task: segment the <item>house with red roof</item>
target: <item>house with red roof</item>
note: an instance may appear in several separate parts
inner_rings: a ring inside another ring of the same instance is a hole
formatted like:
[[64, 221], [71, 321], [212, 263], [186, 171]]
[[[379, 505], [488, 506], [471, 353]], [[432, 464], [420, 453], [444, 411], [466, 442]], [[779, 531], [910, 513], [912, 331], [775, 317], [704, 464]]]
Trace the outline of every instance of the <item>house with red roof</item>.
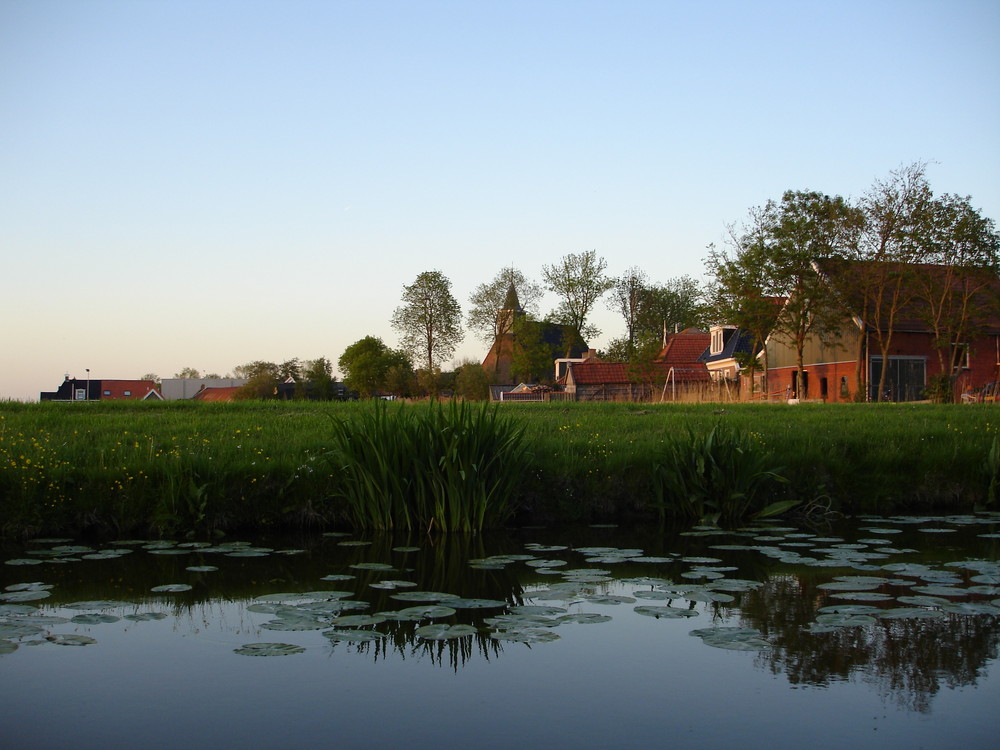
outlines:
[[86, 401], [109, 400], [164, 400], [153, 380], [127, 380], [86, 378], [82, 379], [66, 375], [62, 384], [54, 392], [40, 392], [39, 401]]
[[710, 384], [711, 380], [707, 367], [700, 358], [709, 346], [710, 338], [708, 334], [696, 329], [687, 329], [669, 336], [656, 359], [648, 363], [608, 363], [594, 357], [579, 361], [566, 362], [565, 374], [557, 381], [558, 387], [578, 401], [633, 401], [673, 399], [687, 391]]
[[[1000, 379], [1000, 278], [987, 270], [968, 271], [929, 264], [865, 264], [855, 261], [817, 261], [816, 270], [839, 292], [840, 308], [829, 314], [838, 314], [844, 321], [834, 336], [807, 338], [803, 353], [803, 370], [800, 383], [794, 345], [776, 334], [766, 341], [767, 389], [791, 398], [840, 402], [856, 400], [860, 376], [862, 400], [914, 401], [926, 398], [934, 378], [945, 378], [955, 399], [971, 400]], [[878, 393], [883, 368], [887, 370], [881, 400]]]

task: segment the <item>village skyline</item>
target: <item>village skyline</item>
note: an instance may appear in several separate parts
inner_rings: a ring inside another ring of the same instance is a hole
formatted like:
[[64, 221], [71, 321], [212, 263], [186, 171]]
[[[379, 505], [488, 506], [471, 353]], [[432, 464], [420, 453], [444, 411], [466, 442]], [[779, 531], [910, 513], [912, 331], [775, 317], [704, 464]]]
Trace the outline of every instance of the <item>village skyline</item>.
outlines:
[[[994, 3], [851, 2], [827, 9], [777, 1], [756, 8], [729, 2], [698, 9], [665, 3], [510, 3], [486, 7], [463, 4], [234, 3], [12, 2], [0, 6], [0, 112], [6, 135], [0, 145], [0, 237], [7, 285], [2, 304], [0, 399], [34, 400], [69, 375], [134, 379], [150, 371], [166, 378], [186, 367], [224, 374], [243, 362], [327, 358], [334, 363], [348, 345], [370, 334], [398, 347], [390, 321], [404, 288], [421, 272], [437, 268], [449, 278], [464, 313], [475, 288], [511, 265], [538, 282], [542, 267], [570, 253], [597, 251], [614, 277], [637, 265], [659, 284], [685, 275], [704, 281], [707, 246], [724, 242], [727, 226], [790, 189], [856, 198], [893, 168], [923, 160], [934, 192], [967, 195], [986, 218], [1000, 218], [1000, 143], [994, 134], [1000, 105], [990, 94], [1000, 79], [1000, 11]], [[601, 330], [595, 349], [622, 334], [623, 323], [602, 299], [589, 320]], [[468, 332], [452, 361], [481, 360], [487, 347]], [[548, 293], [539, 303], [542, 317], [558, 304]]]

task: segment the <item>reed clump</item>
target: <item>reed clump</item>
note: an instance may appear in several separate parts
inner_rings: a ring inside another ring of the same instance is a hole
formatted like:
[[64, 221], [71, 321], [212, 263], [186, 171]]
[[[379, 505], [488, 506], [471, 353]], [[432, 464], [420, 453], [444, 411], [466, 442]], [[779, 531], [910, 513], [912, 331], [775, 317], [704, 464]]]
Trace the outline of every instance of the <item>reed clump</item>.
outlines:
[[690, 428], [669, 437], [652, 471], [653, 505], [663, 520], [667, 517], [731, 526], [741, 523], [749, 517], [762, 518], [780, 514], [796, 506], [797, 500], [780, 500], [764, 505], [765, 499], [773, 499], [779, 485], [788, 484], [781, 468], [772, 466], [772, 460], [756, 435], [727, 426], [716, 425], [704, 435]]
[[347, 520], [355, 528], [472, 532], [501, 525], [517, 509], [516, 487], [529, 462], [523, 428], [495, 406], [452, 402], [445, 404], [434, 403], [419, 409], [404, 405], [377, 404], [353, 420], [335, 420], [332, 447], [326, 458], [336, 479], [336, 496], [344, 501]]

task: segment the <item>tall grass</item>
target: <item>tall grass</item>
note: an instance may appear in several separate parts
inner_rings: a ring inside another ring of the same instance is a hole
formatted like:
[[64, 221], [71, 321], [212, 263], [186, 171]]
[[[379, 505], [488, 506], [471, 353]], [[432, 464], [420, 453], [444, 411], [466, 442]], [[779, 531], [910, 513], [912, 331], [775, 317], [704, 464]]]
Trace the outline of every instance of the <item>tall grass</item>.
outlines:
[[339, 480], [337, 495], [345, 500], [351, 525], [362, 528], [472, 532], [501, 525], [515, 509], [517, 500], [514, 490], [528, 463], [522, 428], [507, 414], [495, 407], [454, 402], [444, 405], [433, 403], [424, 408], [379, 403], [356, 419], [335, 421], [332, 448], [327, 458]]
[[795, 506], [798, 500], [776, 500], [765, 506], [765, 499], [774, 499], [778, 485], [788, 481], [772, 463], [772, 459], [753, 435], [727, 426], [715, 425], [705, 435], [689, 429], [670, 439], [652, 470], [654, 495], [653, 506], [663, 518], [670, 516], [688, 520], [733, 526], [746, 520], [748, 516], [765, 517], [779, 514]]
[[[334, 525], [351, 517], [342, 487], [347, 477], [324, 458], [331, 452], [331, 420], [346, 427], [372, 419], [372, 403], [243, 402], [238, 404], [93, 402], [76, 404], [23, 404], [0, 402], [0, 535], [62, 535], [90, 529], [111, 533], [201, 534], [244, 527]], [[716, 425], [751, 435], [789, 482], [783, 489], [790, 499], [829, 498], [836, 511], [865, 513], [972, 509], [1000, 491], [1000, 450], [990, 451], [1000, 432], [1000, 411], [996, 405], [858, 404], [819, 405], [603, 404], [501, 404], [490, 418], [510, 421], [509, 428], [523, 431], [523, 481], [504, 485], [508, 503], [534, 522], [648, 519], [656, 517], [654, 465], [663, 462], [670, 441], [690, 429], [703, 436]], [[403, 408], [414, 417], [434, 409], [448, 411], [449, 405], [409, 404]], [[439, 457], [446, 454], [441, 433], [435, 437]], [[433, 439], [422, 436], [420, 450], [428, 451]], [[460, 471], [446, 482], [454, 485], [464, 478]]]

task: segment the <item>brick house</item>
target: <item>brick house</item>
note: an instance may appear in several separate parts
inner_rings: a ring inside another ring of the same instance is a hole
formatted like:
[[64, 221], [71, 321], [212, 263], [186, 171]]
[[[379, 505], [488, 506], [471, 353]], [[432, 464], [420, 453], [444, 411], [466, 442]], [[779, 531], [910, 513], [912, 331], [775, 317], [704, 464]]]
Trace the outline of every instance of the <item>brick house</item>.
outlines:
[[40, 401], [85, 401], [108, 400], [164, 400], [156, 387], [155, 381], [150, 380], [72, 379], [67, 375], [57, 391], [40, 393]]
[[[953, 341], [942, 350], [929, 324], [930, 308], [911, 288], [916, 283], [938, 283], [942, 289], [962, 283], [948, 275], [945, 267], [925, 265], [899, 269], [913, 275], [899, 277], [899, 296], [907, 301], [900, 305], [890, 321], [885, 313], [865, 304], [853, 290], [850, 275], [857, 270], [857, 263], [824, 261], [816, 267], [841, 294], [844, 323], [837, 333], [825, 340], [814, 337], [808, 338], [803, 354], [803, 381], [798, 383], [795, 348], [774, 334], [766, 342], [767, 383], [769, 391], [790, 398], [843, 402], [856, 400], [858, 372], [863, 384], [862, 399], [876, 400], [883, 366], [889, 367], [882, 401], [913, 401], [925, 398], [927, 388], [934, 377], [943, 375], [949, 377], [956, 400], [964, 393], [976, 392], [988, 383], [1000, 380], [1000, 280], [994, 274], [965, 291], [963, 304], [973, 311], [962, 341]], [[886, 365], [878, 340], [892, 331]]]

